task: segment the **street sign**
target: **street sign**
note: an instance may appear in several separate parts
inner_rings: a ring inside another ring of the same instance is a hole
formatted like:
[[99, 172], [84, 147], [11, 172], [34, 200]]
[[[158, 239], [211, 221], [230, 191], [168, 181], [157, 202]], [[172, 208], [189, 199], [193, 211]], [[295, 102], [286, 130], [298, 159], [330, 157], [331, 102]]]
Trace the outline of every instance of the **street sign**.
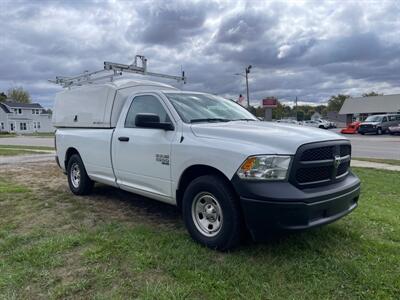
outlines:
[[277, 99], [274, 97], [267, 97], [262, 100], [262, 106], [266, 108], [276, 108], [277, 106]]

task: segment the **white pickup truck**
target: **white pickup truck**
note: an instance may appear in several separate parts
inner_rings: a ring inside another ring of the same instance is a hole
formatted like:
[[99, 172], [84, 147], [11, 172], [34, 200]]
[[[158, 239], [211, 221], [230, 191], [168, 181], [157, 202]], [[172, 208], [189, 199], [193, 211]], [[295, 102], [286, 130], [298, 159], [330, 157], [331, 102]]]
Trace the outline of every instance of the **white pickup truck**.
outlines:
[[147, 81], [120, 80], [112, 82], [71, 87], [57, 94], [53, 119], [54, 124], [57, 128], [56, 135], [57, 162], [67, 175], [70, 189], [76, 195], [89, 195], [96, 181], [177, 206], [181, 210], [186, 227], [194, 240], [211, 248], [225, 250], [237, 246], [248, 231], [255, 240], [261, 240], [273, 231], [302, 230], [330, 223], [344, 216], [356, 208], [360, 191], [360, 180], [350, 171], [351, 146], [349, 140], [332, 132], [292, 125], [260, 121], [240, 105], [221, 97], [203, 93], [182, 91], [165, 84]]

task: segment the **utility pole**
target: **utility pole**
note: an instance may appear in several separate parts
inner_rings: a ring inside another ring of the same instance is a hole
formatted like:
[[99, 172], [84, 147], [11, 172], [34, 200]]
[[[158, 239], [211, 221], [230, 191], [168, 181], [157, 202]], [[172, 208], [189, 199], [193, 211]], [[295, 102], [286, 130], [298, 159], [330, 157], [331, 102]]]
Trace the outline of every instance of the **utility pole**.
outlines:
[[298, 121], [298, 105], [297, 107], [298, 104], [297, 97], [296, 95], [295, 102], [295, 109], [296, 117], [296, 121]]
[[248, 79], [248, 75], [250, 72], [251, 67], [252, 69], [252, 65], [248, 65], [250, 66], [246, 67], [245, 71], [246, 83], [247, 100], [247, 106], [249, 110], [250, 107], [249, 90]]

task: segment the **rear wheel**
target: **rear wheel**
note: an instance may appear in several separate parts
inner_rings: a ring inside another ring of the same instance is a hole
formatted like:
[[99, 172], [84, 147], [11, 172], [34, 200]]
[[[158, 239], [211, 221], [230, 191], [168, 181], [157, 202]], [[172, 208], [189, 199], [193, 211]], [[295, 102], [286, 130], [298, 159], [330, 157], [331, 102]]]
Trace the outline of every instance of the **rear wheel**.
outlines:
[[93, 188], [94, 183], [88, 176], [82, 160], [79, 155], [75, 154], [71, 156], [68, 162], [67, 171], [68, 181], [70, 189], [75, 195], [86, 195], [91, 193]]
[[381, 128], [378, 128], [377, 131], [377, 135], [381, 135], [383, 132]]
[[190, 183], [184, 194], [183, 203], [183, 217], [188, 231], [193, 239], [199, 243], [213, 249], [224, 250], [228, 250], [233, 248], [239, 244], [243, 235], [243, 221], [239, 203], [237, 198], [227, 183], [218, 176], [210, 175], [206, 175], [197, 178]]

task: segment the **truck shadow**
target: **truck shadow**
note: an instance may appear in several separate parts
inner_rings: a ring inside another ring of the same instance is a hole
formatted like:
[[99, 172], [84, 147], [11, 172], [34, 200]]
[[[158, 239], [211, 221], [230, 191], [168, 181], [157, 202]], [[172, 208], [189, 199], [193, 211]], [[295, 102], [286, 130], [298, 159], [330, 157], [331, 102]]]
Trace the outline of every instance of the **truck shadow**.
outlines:
[[[91, 197], [95, 201], [99, 201], [103, 203], [112, 203], [113, 207], [117, 207], [123, 210], [125, 214], [141, 222], [146, 223], [150, 222], [153, 224], [162, 225], [162, 227], [177, 228], [181, 230], [185, 230], [181, 214], [177, 207], [139, 195], [128, 192], [109, 186], [100, 184], [96, 184]], [[261, 249], [265, 249], [273, 250], [274, 248], [289, 247], [295, 246], [298, 250], [313, 251], [324, 251], [327, 246], [324, 241], [321, 245], [321, 240], [328, 242], [331, 248], [334, 244], [341, 245], [345, 244], [351, 234], [348, 229], [336, 224], [331, 224], [320, 228], [316, 228], [309, 230], [298, 232], [282, 232], [271, 234], [267, 239], [257, 242], [253, 241], [249, 233], [247, 233], [242, 245], [234, 251], [257, 251]]]

